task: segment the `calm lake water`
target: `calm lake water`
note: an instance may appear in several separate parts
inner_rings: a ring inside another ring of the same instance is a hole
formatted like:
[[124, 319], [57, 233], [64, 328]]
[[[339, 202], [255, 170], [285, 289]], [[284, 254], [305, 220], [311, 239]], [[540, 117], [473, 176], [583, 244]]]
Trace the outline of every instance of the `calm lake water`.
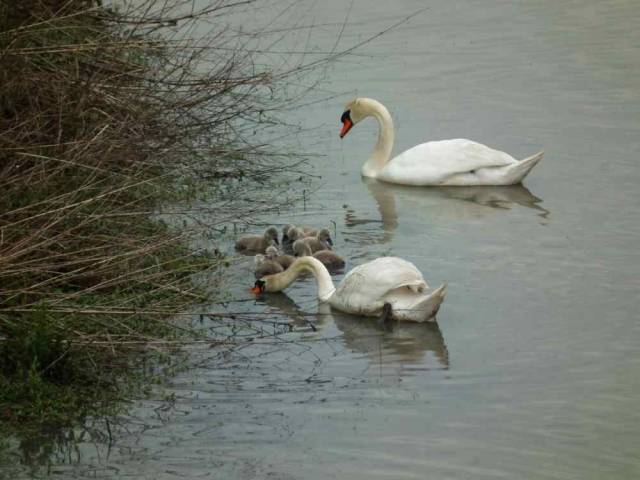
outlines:
[[[233, 325], [204, 320], [202, 325], [221, 339], [230, 332], [260, 339], [238, 349], [194, 349], [190, 361], [197, 365], [172, 378], [168, 391], [175, 399], [173, 404], [157, 399], [139, 402], [108, 438], [102, 423], [56, 455], [49, 472], [61, 478], [357, 479], [640, 479], [640, 28], [640, 6], [637, 1], [492, 2], [462, 1], [329, 1], [312, 6], [307, 15], [317, 24], [332, 24], [315, 29], [308, 44], [325, 50], [335, 43], [346, 15], [349, 21], [338, 43], [342, 48], [361, 41], [426, 5], [429, 9], [335, 64], [320, 88], [338, 97], [291, 113], [309, 131], [298, 138], [301, 150], [319, 153], [306, 169], [321, 177], [306, 202], [285, 214], [264, 218], [265, 223], [327, 225], [335, 232], [335, 250], [347, 259], [347, 269], [382, 255], [397, 255], [415, 263], [433, 288], [448, 280], [449, 292], [435, 325], [399, 325], [392, 331], [382, 330], [374, 321], [318, 310], [313, 279], [305, 278], [286, 291], [260, 300], [232, 302], [224, 307], [233, 312], [267, 313], [264, 324], [240, 320]], [[408, 188], [363, 181], [359, 172], [375, 142], [377, 124], [371, 119], [355, 127], [342, 142], [338, 137], [343, 103], [357, 94], [382, 100], [395, 118], [396, 153], [423, 141], [461, 137], [473, 139], [523, 158], [544, 148], [546, 155], [521, 186], [504, 188]], [[231, 268], [227, 294], [232, 299], [250, 299], [251, 257]], [[294, 323], [293, 331], [272, 322]]]

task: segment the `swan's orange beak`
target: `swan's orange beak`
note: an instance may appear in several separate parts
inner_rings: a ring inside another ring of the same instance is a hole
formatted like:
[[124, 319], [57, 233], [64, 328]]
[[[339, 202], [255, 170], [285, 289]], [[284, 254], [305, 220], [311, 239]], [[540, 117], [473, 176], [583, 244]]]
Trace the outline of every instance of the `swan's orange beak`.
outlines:
[[340, 134], [340, 138], [344, 138], [344, 137], [349, 131], [353, 126], [353, 123], [350, 118], [345, 118], [343, 122], [343, 125]]
[[254, 285], [250, 290], [253, 294], [257, 295], [261, 295], [265, 290], [265, 282], [262, 280], [257, 280]]

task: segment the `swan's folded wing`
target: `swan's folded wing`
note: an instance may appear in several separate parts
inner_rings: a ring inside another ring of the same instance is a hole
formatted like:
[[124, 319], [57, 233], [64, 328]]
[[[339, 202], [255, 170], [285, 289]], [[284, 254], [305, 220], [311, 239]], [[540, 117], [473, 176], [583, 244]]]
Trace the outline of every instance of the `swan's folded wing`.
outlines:
[[496, 150], [479, 143], [464, 139], [452, 139], [424, 143], [407, 150], [391, 160], [384, 168], [379, 177], [380, 179], [397, 183], [419, 185], [436, 184], [443, 181], [451, 175], [473, 171], [481, 168], [500, 167], [518, 162], [507, 153]]
[[386, 294], [392, 290], [405, 286], [416, 292], [427, 290], [428, 286], [419, 270], [411, 262], [395, 257], [382, 257], [359, 266], [350, 271], [338, 286], [333, 299], [338, 302], [348, 311], [357, 312], [364, 312], [381, 308]]

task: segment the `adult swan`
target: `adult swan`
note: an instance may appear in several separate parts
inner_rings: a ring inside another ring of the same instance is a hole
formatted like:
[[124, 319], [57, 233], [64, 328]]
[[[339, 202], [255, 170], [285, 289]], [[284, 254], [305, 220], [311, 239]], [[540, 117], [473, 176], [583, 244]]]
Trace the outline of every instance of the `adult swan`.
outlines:
[[301, 273], [308, 271], [316, 278], [318, 289], [318, 297], [320, 301], [329, 303], [333, 308], [348, 313], [367, 316], [379, 316], [382, 312], [385, 304], [390, 304], [392, 319], [419, 322], [433, 320], [446, 294], [446, 283], [433, 291], [429, 291], [423, 276], [411, 262], [395, 257], [382, 257], [358, 266], [350, 271], [335, 289], [329, 273], [323, 264], [312, 256], [299, 257], [285, 272], [268, 275], [255, 282], [252, 292], [258, 294], [265, 292], [278, 292], [289, 286]]
[[362, 175], [391, 183], [418, 186], [464, 186], [487, 185], [510, 185], [519, 183], [542, 158], [542, 152], [519, 162], [506, 153], [492, 149], [482, 144], [464, 139], [455, 139], [429, 142], [418, 145], [402, 153], [389, 161], [394, 141], [394, 131], [392, 119], [387, 109], [378, 101], [368, 98], [358, 98], [348, 102], [340, 119], [343, 125], [339, 136], [343, 138], [355, 124], [369, 116], [376, 117], [380, 127], [378, 140], [371, 156], [362, 168]]

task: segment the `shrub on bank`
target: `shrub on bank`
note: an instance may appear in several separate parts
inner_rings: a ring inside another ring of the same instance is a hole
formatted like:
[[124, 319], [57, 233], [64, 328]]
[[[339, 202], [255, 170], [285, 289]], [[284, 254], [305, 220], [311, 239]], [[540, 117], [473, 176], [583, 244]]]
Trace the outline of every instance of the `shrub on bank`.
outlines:
[[[279, 156], [260, 156], [261, 148], [247, 141], [246, 131], [275, 123], [270, 114], [277, 102], [271, 89], [275, 76], [256, 67], [250, 54], [240, 48], [211, 49], [214, 43], [191, 43], [184, 25], [226, 9], [229, 2], [217, 1], [200, 12], [182, 12], [183, 2], [142, 1], [118, 10], [99, 0], [23, 0], [19, 2], [0, 2], [0, 421], [35, 420], [41, 422], [68, 421], [127, 391], [136, 353], [148, 350], [149, 341], [197, 334], [169, 320], [162, 312], [179, 311], [202, 298], [190, 279], [194, 272], [218, 267], [221, 260], [214, 255], [195, 256], [186, 247], [191, 231], [171, 228], [150, 218], [162, 204], [187, 202], [222, 177], [226, 194], [237, 194], [253, 171], [272, 172], [278, 169]], [[239, 213], [232, 209], [220, 214], [219, 223]], [[207, 41], [222, 42], [224, 30]]]

